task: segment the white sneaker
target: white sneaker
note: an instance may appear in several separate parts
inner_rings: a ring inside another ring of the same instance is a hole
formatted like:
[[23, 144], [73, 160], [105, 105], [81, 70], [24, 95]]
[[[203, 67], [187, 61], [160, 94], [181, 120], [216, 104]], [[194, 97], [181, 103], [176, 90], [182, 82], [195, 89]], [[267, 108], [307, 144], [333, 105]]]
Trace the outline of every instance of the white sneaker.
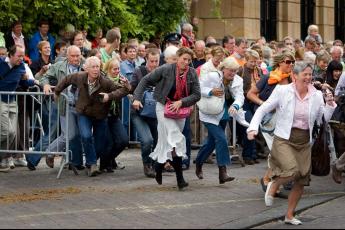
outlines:
[[289, 219], [288, 220], [286, 216], [284, 222], [285, 224], [296, 225], [302, 225], [302, 222], [294, 217], [295, 218]]
[[114, 169], [119, 169], [120, 170], [125, 169], [125, 165], [121, 162], [120, 161], [116, 161], [117, 167]]
[[9, 158], [8, 159], [8, 166], [11, 168], [9, 169], [14, 169], [15, 167], [14, 162], [12, 157], [11, 157]]
[[13, 161], [15, 166], [20, 167], [26, 167], [27, 166], [27, 162], [24, 158], [20, 158], [18, 159], [14, 159], [14, 161]]
[[273, 204], [274, 197], [271, 195], [269, 195], [269, 193], [271, 186], [273, 183], [272, 181], [267, 184], [267, 188], [265, 194], [265, 205], [268, 207], [272, 206]]
[[7, 172], [11, 169], [10, 168], [8, 165], [8, 159], [2, 159], [0, 163], [0, 172]]

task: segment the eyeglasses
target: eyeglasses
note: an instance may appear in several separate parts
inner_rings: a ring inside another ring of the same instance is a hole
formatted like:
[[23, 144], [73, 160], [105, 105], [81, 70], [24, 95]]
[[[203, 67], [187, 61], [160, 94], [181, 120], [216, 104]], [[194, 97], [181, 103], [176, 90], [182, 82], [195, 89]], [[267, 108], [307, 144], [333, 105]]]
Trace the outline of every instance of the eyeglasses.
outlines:
[[294, 65], [295, 63], [295, 61], [293, 60], [285, 60], [284, 63], [288, 65], [292, 65], [290, 64]]

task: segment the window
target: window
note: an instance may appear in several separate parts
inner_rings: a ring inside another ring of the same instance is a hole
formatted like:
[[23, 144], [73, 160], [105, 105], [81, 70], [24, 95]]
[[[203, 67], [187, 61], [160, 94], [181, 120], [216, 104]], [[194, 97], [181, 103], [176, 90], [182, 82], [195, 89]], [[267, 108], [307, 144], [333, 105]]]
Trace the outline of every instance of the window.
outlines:
[[304, 40], [308, 34], [308, 29], [309, 25], [314, 24], [315, 24], [315, 0], [301, 0], [301, 39]]
[[344, 35], [345, 27], [345, 13], [344, 15], [345, 7], [345, 0], [335, 0], [335, 9], [334, 7], [335, 15], [335, 39], [339, 39], [343, 41], [345, 40], [345, 33]]
[[269, 41], [276, 40], [277, 38], [277, 7], [278, 1], [274, 0], [260, 0], [261, 14], [260, 25], [261, 23], [261, 36], [264, 36], [268, 42]]

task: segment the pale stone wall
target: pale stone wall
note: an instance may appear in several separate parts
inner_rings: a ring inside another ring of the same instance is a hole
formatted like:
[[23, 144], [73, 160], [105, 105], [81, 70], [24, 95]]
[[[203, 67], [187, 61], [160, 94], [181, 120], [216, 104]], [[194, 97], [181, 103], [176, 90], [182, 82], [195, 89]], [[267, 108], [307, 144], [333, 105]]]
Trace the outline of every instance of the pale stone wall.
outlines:
[[251, 39], [255, 39], [260, 37], [260, 1], [256, 0], [221, 0], [221, 4], [219, 8], [220, 17], [216, 17], [218, 16], [213, 13], [214, 6], [213, 1], [209, 0], [198, 0], [196, 6], [194, 10], [195, 16], [199, 18], [199, 30], [197, 36], [199, 38], [203, 38], [207, 35], [211, 34], [218, 40], [222, 39], [226, 34], [230, 34], [236, 36], [244, 36]]
[[277, 14], [278, 18], [277, 27], [277, 38], [278, 40], [282, 40], [285, 36], [290, 36], [294, 38], [299, 38], [301, 33], [300, 28], [300, 0], [279, 0], [278, 7], [278, 12]]
[[[198, 38], [202, 39], [207, 35], [212, 35], [218, 40], [222, 39], [224, 35], [229, 34], [236, 36], [243, 36], [249, 39], [256, 39], [260, 37], [260, 0], [221, 0], [219, 9], [220, 17], [216, 16], [213, 11], [214, 7], [214, 1], [210, 0], [194, 0], [195, 2], [193, 12], [193, 16], [199, 17], [199, 30], [197, 36]], [[277, 0], [279, 1], [277, 9], [277, 39], [280, 40], [285, 36], [289, 35], [295, 38], [300, 38], [301, 33], [300, 16], [300, 4], [301, 0]], [[334, 0], [316, 0], [315, 17], [316, 23], [319, 27], [321, 36], [322, 36], [324, 41], [334, 40]]]
[[316, 23], [319, 27], [319, 32], [322, 37], [324, 42], [331, 41], [329, 40], [334, 40], [334, 32], [335, 28], [334, 25], [335, 21], [334, 14], [335, 14], [334, 9], [334, 1], [324, 0], [317, 0], [316, 3]]

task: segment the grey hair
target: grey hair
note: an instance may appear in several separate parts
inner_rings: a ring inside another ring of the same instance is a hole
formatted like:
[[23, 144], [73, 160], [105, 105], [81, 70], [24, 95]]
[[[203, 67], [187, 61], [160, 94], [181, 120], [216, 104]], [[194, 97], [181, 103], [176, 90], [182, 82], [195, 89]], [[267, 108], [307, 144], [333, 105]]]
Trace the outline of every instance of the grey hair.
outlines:
[[267, 46], [264, 46], [262, 49], [263, 54], [263, 58], [266, 59], [271, 59], [272, 57], [272, 53], [273, 53], [271, 48]]
[[189, 23], [185, 23], [184, 25], [183, 23], [182, 30], [185, 31], [192, 31], [193, 30], [193, 26]]
[[72, 51], [73, 49], [81, 51], [80, 50], [80, 48], [75, 45], [72, 45], [68, 47], [66, 53], [68, 56]]
[[302, 72], [307, 68], [310, 67], [312, 70], [313, 68], [312, 64], [302, 61], [297, 61], [299, 62], [296, 62], [294, 66], [293, 71], [294, 74], [298, 74]]
[[330, 50], [331, 55], [334, 51], [338, 51], [341, 52], [341, 56], [343, 56], [343, 49], [341, 47], [337, 46], [332, 46]]
[[199, 45], [205, 47], [206, 45], [204, 41], [202, 40], [198, 40], [195, 42], [195, 46]]
[[84, 67], [87, 68], [91, 65], [91, 63], [97, 62], [100, 66], [101, 65], [101, 61], [98, 57], [94, 56], [90, 56], [92, 57], [87, 58], [85, 61]]
[[176, 54], [178, 49], [176, 46], [169, 46], [165, 49], [164, 53], [164, 57], [167, 58], [169, 58], [173, 56], [174, 56], [178, 55]]
[[305, 60], [303, 61], [311, 64], [315, 64], [316, 56], [315, 54], [310, 51], [306, 52], [305, 51], [304, 58], [303, 60]]

